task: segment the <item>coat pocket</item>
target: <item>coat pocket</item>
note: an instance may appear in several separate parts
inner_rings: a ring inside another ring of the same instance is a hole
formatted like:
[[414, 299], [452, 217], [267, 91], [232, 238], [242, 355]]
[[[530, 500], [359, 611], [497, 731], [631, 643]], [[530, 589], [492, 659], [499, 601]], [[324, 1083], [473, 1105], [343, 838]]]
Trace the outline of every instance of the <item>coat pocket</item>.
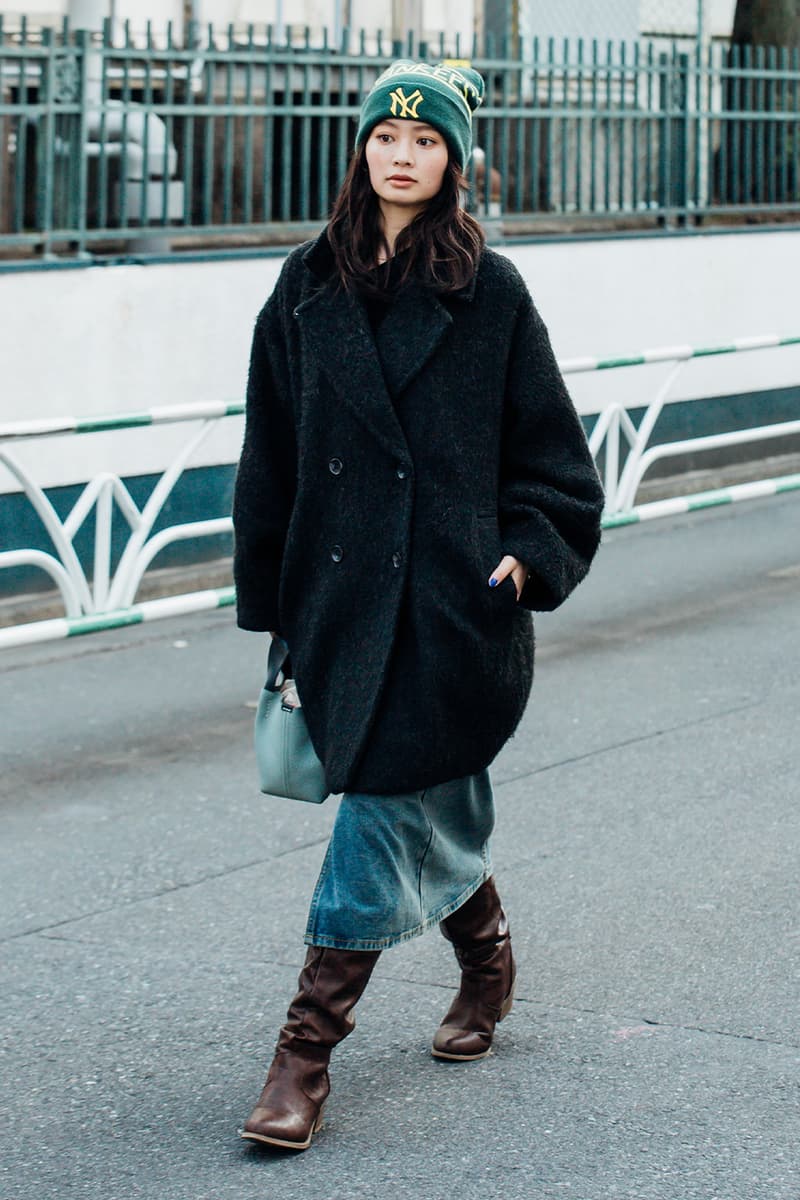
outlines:
[[490, 587], [488, 581], [492, 571], [496, 568], [504, 555], [496, 510], [478, 510], [477, 515], [476, 528], [479, 556], [483, 573], [482, 583], [491, 611], [497, 612], [498, 608], [512, 611], [517, 602], [516, 586], [510, 574], [494, 588]]

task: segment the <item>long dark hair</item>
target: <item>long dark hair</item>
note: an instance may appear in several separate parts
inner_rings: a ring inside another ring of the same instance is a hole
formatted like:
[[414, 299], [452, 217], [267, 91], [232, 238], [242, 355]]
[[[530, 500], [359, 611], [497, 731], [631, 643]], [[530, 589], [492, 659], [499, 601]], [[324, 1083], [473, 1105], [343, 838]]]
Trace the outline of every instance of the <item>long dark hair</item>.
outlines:
[[[413, 276], [439, 293], [455, 292], [467, 284], [475, 272], [485, 240], [481, 225], [462, 208], [460, 192], [468, 185], [457, 164], [451, 159], [448, 163], [440, 190], [398, 236], [394, 248], [395, 258], [402, 267], [397, 283], [400, 287]], [[333, 209], [327, 232], [341, 283], [348, 291], [360, 291], [373, 296], [386, 295], [391, 261], [376, 270], [377, 256], [382, 243], [388, 252], [382, 228], [378, 197], [371, 185], [364, 143], [354, 153]]]

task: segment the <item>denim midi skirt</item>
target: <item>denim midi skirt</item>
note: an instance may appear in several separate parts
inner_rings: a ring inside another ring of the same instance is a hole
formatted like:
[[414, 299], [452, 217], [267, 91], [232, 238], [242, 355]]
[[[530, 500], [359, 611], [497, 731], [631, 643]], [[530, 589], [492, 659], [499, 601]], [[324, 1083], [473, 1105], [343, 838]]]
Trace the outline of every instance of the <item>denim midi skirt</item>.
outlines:
[[488, 769], [480, 773], [415, 792], [393, 795], [344, 793], [311, 903], [305, 943], [351, 950], [381, 950], [415, 937], [459, 908], [492, 873], [488, 842], [494, 825], [494, 800]]

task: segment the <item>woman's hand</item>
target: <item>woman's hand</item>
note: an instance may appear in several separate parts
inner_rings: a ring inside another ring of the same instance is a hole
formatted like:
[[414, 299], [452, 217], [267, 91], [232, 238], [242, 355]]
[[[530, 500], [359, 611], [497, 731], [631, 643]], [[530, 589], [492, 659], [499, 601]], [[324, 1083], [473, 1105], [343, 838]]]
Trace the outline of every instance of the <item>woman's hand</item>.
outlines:
[[514, 582], [518, 601], [519, 601], [524, 585], [530, 574], [528, 567], [518, 559], [506, 554], [492, 573], [489, 580], [489, 586], [494, 587], [498, 585], [510, 574]]
[[[297, 691], [294, 678], [284, 678], [283, 682], [280, 686], [281, 699], [283, 704], [293, 708], [299, 708], [301, 705]], [[280, 636], [276, 631], [269, 631], [270, 637], [274, 639]]]

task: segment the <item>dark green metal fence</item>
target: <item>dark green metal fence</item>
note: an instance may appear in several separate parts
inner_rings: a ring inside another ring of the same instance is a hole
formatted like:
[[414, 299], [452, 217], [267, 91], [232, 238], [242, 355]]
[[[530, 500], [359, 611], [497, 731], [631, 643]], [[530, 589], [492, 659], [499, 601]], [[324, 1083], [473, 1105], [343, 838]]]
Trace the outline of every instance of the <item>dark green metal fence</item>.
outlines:
[[350, 153], [360, 98], [384, 65], [400, 54], [470, 59], [488, 80], [486, 102], [475, 119], [475, 142], [483, 152], [471, 165], [470, 207], [508, 232], [538, 229], [543, 223], [671, 226], [719, 214], [800, 213], [800, 51], [709, 46], [689, 54], [655, 44], [538, 40], [511, 46], [402, 45], [363, 33], [336, 46], [310, 39], [275, 42], [269, 28], [189, 29], [184, 45], [176, 43], [169, 28], [160, 39], [150, 27], [142, 39], [56, 30], [4, 29], [0, 18], [0, 254], [5, 259], [174, 250], [213, 240], [234, 244], [296, 238], [324, 222]]

